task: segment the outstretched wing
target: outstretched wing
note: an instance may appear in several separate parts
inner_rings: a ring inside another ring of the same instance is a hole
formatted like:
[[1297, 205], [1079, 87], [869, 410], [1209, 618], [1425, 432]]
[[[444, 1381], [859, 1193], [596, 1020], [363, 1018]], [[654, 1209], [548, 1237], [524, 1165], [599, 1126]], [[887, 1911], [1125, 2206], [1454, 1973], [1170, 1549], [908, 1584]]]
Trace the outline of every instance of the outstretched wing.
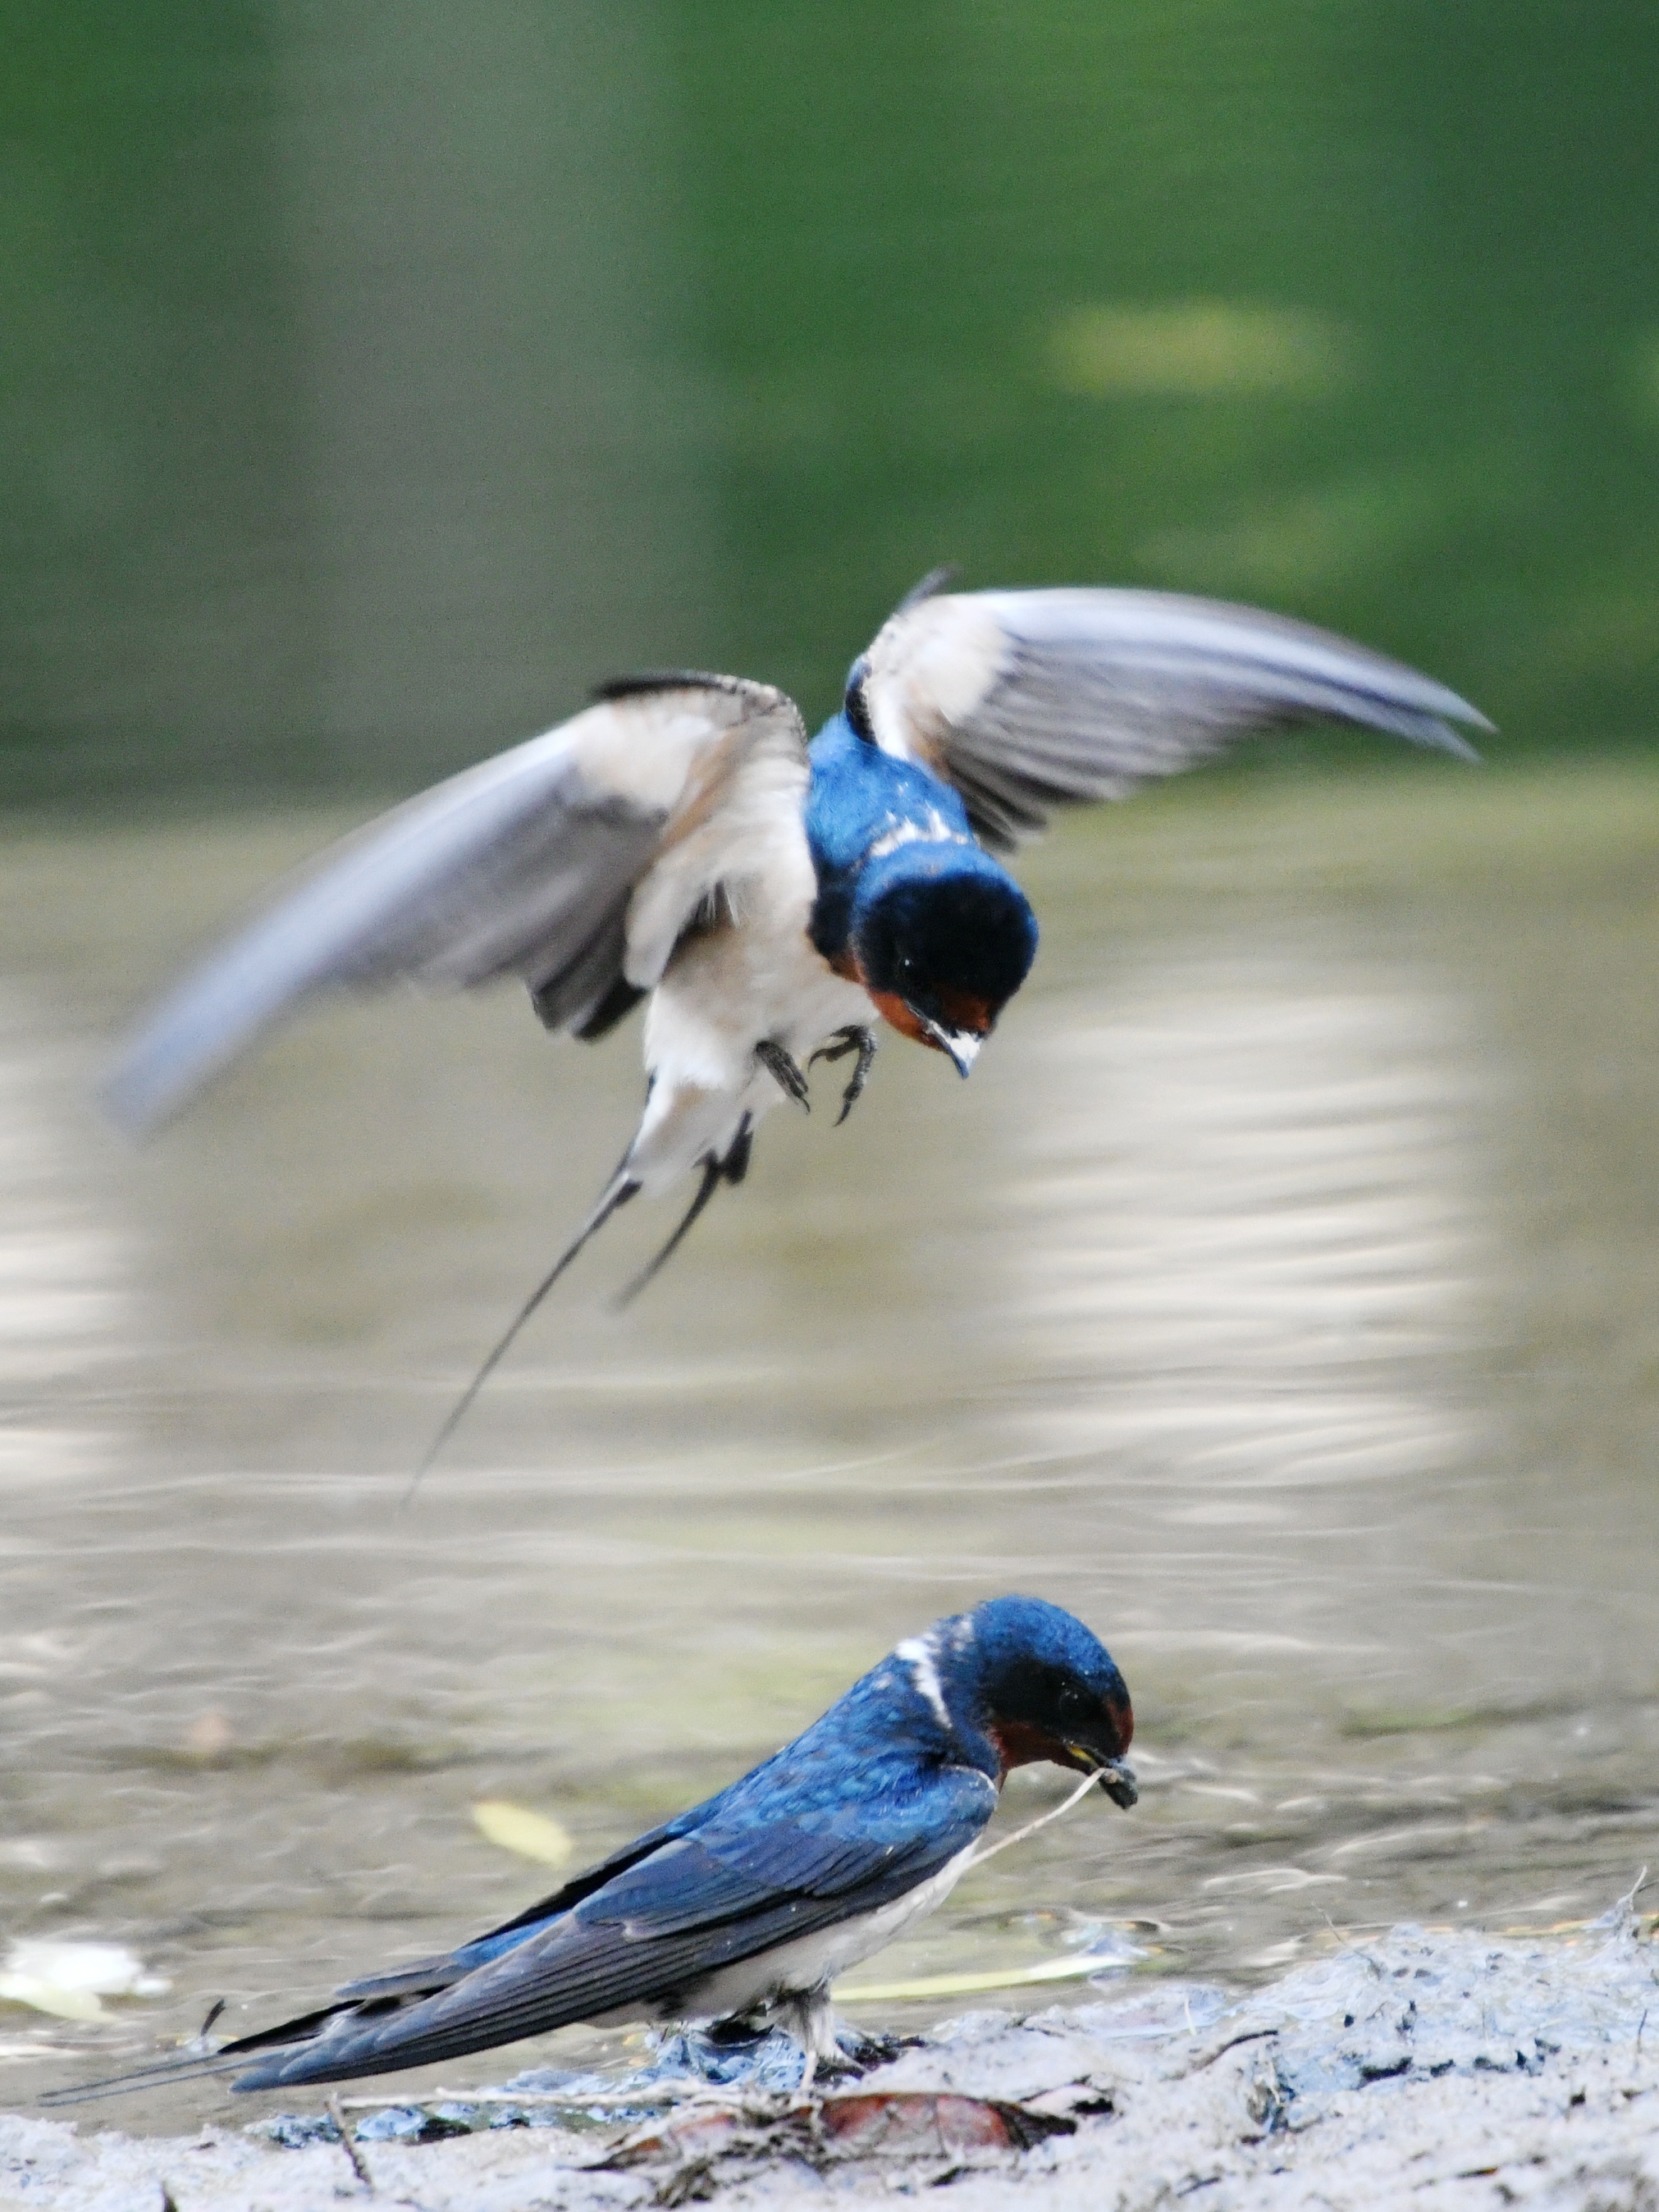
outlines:
[[238, 2089], [269, 2088], [399, 2069], [507, 2043], [594, 2016], [669, 2008], [710, 1974], [782, 1943], [798, 1941], [896, 1901], [938, 1872], [975, 1838], [995, 1803], [982, 1776], [948, 1768], [931, 1776], [908, 1834], [881, 1837], [807, 1827], [794, 1820], [708, 1828], [670, 1840], [557, 1918], [457, 1980], [400, 1998], [396, 1978], [363, 1984], [364, 1998], [227, 2047], [216, 2061], [264, 2046], [271, 2055], [236, 2080]]
[[1473, 758], [1453, 725], [1491, 726], [1455, 693], [1404, 666], [1321, 630], [1242, 606], [1146, 591], [1071, 588], [912, 597], [884, 626], [868, 652], [861, 694], [872, 734], [885, 751], [922, 763], [961, 790], [979, 836], [1004, 850], [1041, 830], [1053, 805], [1121, 798], [1143, 781], [1175, 773], [1245, 735], [1325, 719], [1363, 726]]
[[680, 932], [732, 872], [743, 872], [754, 839], [798, 834], [805, 784], [805, 732], [794, 704], [772, 687], [727, 677], [679, 674], [607, 686], [598, 703], [557, 728], [459, 775], [380, 817], [337, 846], [240, 934], [189, 976], [127, 1046], [107, 1090], [112, 1110], [134, 1133], [159, 1123], [299, 1001], [329, 988], [411, 982], [434, 988], [467, 988], [512, 975], [526, 981], [547, 1024], [596, 1035], [659, 980]]

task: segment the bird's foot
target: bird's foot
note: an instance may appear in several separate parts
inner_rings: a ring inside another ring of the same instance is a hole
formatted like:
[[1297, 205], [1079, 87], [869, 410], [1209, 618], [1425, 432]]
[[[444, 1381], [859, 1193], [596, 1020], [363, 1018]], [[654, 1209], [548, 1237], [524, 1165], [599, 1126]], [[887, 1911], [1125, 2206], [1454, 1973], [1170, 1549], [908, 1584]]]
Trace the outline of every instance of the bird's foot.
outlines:
[[903, 2049], [920, 2046], [922, 2039], [865, 2034], [842, 2023], [836, 2027], [833, 2048], [807, 2049], [805, 2063], [797, 2094], [805, 2095], [815, 2080], [820, 2084], [854, 2081], [896, 2059]]
[[[857, 2080], [879, 2061], [850, 2055], [842, 2050], [829, 2053], [808, 2054], [808, 2063], [816, 2079], [821, 2083]], [[807, 2078], [804, 2074], [801, 2087], [805, 2089]]]
[[828, 1043], [818, 1048], [809, 1058], [809, 1068], [821, 1059], [832, 1064], [855, 1052], [858, 1055], [853, 1075], [843, 1091], [842, 1109], [834, 1126], [839, 1127], [847, 1118], [862, 1094], [878, 1048], [874, 1032], [864, 1025], [850, 1025], [835, 1033]]
[[925, 2039], [864, 2033], [843, 2022], [836, 2025], [835, 2052], [821, 2061], [820, 2069], [854, 2078], [896, 2059], [904, 2049], [920, 2047]]
[[755, 1057], [770, 1073], [787, 1096], [808, 1113], [811, 1109], [807, 1078], [794, 1059], [781, 1045], [772, 1040], [762, 1040], [755, 1046]]

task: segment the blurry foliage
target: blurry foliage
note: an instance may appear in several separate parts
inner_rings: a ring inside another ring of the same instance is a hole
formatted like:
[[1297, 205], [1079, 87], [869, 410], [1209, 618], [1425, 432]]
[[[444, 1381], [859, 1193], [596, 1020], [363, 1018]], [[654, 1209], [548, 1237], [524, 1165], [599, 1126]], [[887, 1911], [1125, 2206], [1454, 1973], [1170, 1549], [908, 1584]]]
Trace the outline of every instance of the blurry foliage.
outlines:
[[[1659, 702], [1659, 639], [1630, 613], [1659, 599], [1659, 441], [1632, 418], [1629, 366], [1659, 291], [1659, 21], [1641, 5], [1430, 8], [1419, 0], [1133, 0], [1106, 11], [1081, 0], [984, 0], [907, 9], [704, 7], [680, 51], [716, 149], [694, 175], [708, 263], [707, 326], [739, 414], [727, 461], [729, 556], [746, 574], [742, 641], [766, 672], [824, 691], [836, 663], [916, 573], [953, 556], [974, 581], [1119, 579], [1258, 595], [1416, 657], [1480, 698], [1519, 742], [1568, 744], [1647, 735]], [[1092, 393], [1052, 373], [1056, 334], [1110, 331], [1212, 301], [1237, 329], [1327, 331], [1344, 375]], [[765, 88], [765, 100], [720, 98], [720, 84]], [[1591, 654], [1580, 643], [1599, 612], [1610, 616]]]
[[[176, 0], [143, 0], [115, 11], [69, 3], [58, 8], [7, 8], [0, 114], [0, 794], [95, 793], [106, 785], [259, 772], [303, 697], [303, 532], [294, 468], [293, 302], [270, 219], [273, 83], [269, 44], [252, 0], [204, 10]], [[238, 737], [230, 759], [216, 758], [214, 742], [234, 720]]]
[[1081, 308], [1060, 317], [1052, 335], [1051, 355], [1054, 377], [1060, 388], [1089, 398], [1169, 397], [1200, 399], [1279, 393], [1313, 398], [1347, 380], [1349, 347], [1342, 333], [1326, 319], [1301, 311], [1203, 300], [1142, 307], [1113, 305]]
[[[1644, 0], [1436, 8], [1401, 0], [918, 0], [915, 6], [619, 0], [601, 41], [576, 0], [497, 0], [444, 33], [434, 0], [397, 10], [133, 0], [125, 9], [9, 9], [0, 173], [0, 796], [410, 782], [568, 709], [587, 676], [684, 657], [778, 678], [824, 711], [848, 660], [900, 592], [940, 559], [975, 583], [1115, 580], [1248, 596], [1338, 626], [1429, 666], [1493, 713], [1510, 748], [1650, 744], [1659, 713], [1659, 21]], [[398, 276], [396, 329], [331, 326], [357, 278], [369, 301]], [[408, 143], [427, 166], [405, 198], [385, 149]], [[574, 148], [566, 169], [544, 158], [556, 130]], [[452, 225], [434, 250], [434, 185]]]

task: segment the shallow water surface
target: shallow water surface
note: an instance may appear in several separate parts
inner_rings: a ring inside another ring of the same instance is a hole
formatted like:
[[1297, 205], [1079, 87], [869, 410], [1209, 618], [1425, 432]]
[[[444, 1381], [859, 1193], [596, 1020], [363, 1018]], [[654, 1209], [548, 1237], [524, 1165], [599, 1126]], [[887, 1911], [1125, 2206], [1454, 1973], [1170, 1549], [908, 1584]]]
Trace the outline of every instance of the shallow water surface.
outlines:
[[[1249, 1983], [1346, 1927], [1401, 1919], [1539, 1923], [1599, 1911], [1659, 1850], [1655, 1418], [1659, 776], [1469, 776], [1419, 763], [1376, 779], [1198, 786], [1064, 827], [1027, 867], [1046, 929], [1038, 970], [965, 1087], [936, 1059], [890, 1042], [852, 1123], [785, 1113], [768, 1124], [749, 1184], [722, 1200], [651, 1295], [621, 1317], [606, 1303], [672, 1216], [634, 1207], [562, 1285], [410, 1504], [407, 1474], [465, 1376], [600, 1184], [638, 1107], [637, 1036], [589, 1051], [542, 1037], [519, 998], [334, 1010], [295, 1029], [140, 1155], [101, 1127], [88, 1094], [112, 1027], [246, 896], [333, 826], [316, 817], [125, 830], [15, 831], [4, 848], [0, 1022], [1, 1914], [9, 1935], [118, 1937], [174, 1985], [90, 2028], [5, 2008], [3, 2100], [192, 2027], [216, 1996], [248, 2026], [375, 1963], [436, 1948], [517, 1909], [555, 1879], [484, 1842], [469, 1808], [498, 1796], [554, 1811], [591, 1856], [736, 1772], [805, 1722], [899, 1636], [991, 1592], [1023, 1588], [1073, 1607], [1107, 1638], [1135, 1694], [1139, 1808], [1090, 1804], [965, 1883], [937, 1919], [858, 1978], [887, 1981], [1059, 1954], [1121, 1923], [1148, 1972]], [[108, 2108], [125, 2124], [179, 2126], [213, 2088]], [[1020, 1817], [1058, 1799], [1060, 1777], [1018, 1775], [1008, 1795]]]

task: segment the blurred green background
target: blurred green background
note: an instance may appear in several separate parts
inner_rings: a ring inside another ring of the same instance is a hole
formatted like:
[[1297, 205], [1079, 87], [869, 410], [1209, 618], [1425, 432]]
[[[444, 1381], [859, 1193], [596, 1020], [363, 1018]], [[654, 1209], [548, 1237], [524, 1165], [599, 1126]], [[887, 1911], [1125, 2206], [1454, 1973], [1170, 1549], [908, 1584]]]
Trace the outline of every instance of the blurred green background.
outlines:
[[1121, 580], [1245, 597], [1331, 623], [1423, 664], [1483, 704], [1518, 751], [1645, 746], [1659, 724], [1659, 31], [1650, 1], [1379, 0], [494, 0], [462, 10], [429, 0], [131, 1], [120, 7], [6, 8], [0, 248], [0, 801], [69, 804], [405, 787], [553, 720], [614, 668], [688, 660], [776, 678], [822, 713], [848, 659], [919, 572], [954, 559], [971, 583]]

